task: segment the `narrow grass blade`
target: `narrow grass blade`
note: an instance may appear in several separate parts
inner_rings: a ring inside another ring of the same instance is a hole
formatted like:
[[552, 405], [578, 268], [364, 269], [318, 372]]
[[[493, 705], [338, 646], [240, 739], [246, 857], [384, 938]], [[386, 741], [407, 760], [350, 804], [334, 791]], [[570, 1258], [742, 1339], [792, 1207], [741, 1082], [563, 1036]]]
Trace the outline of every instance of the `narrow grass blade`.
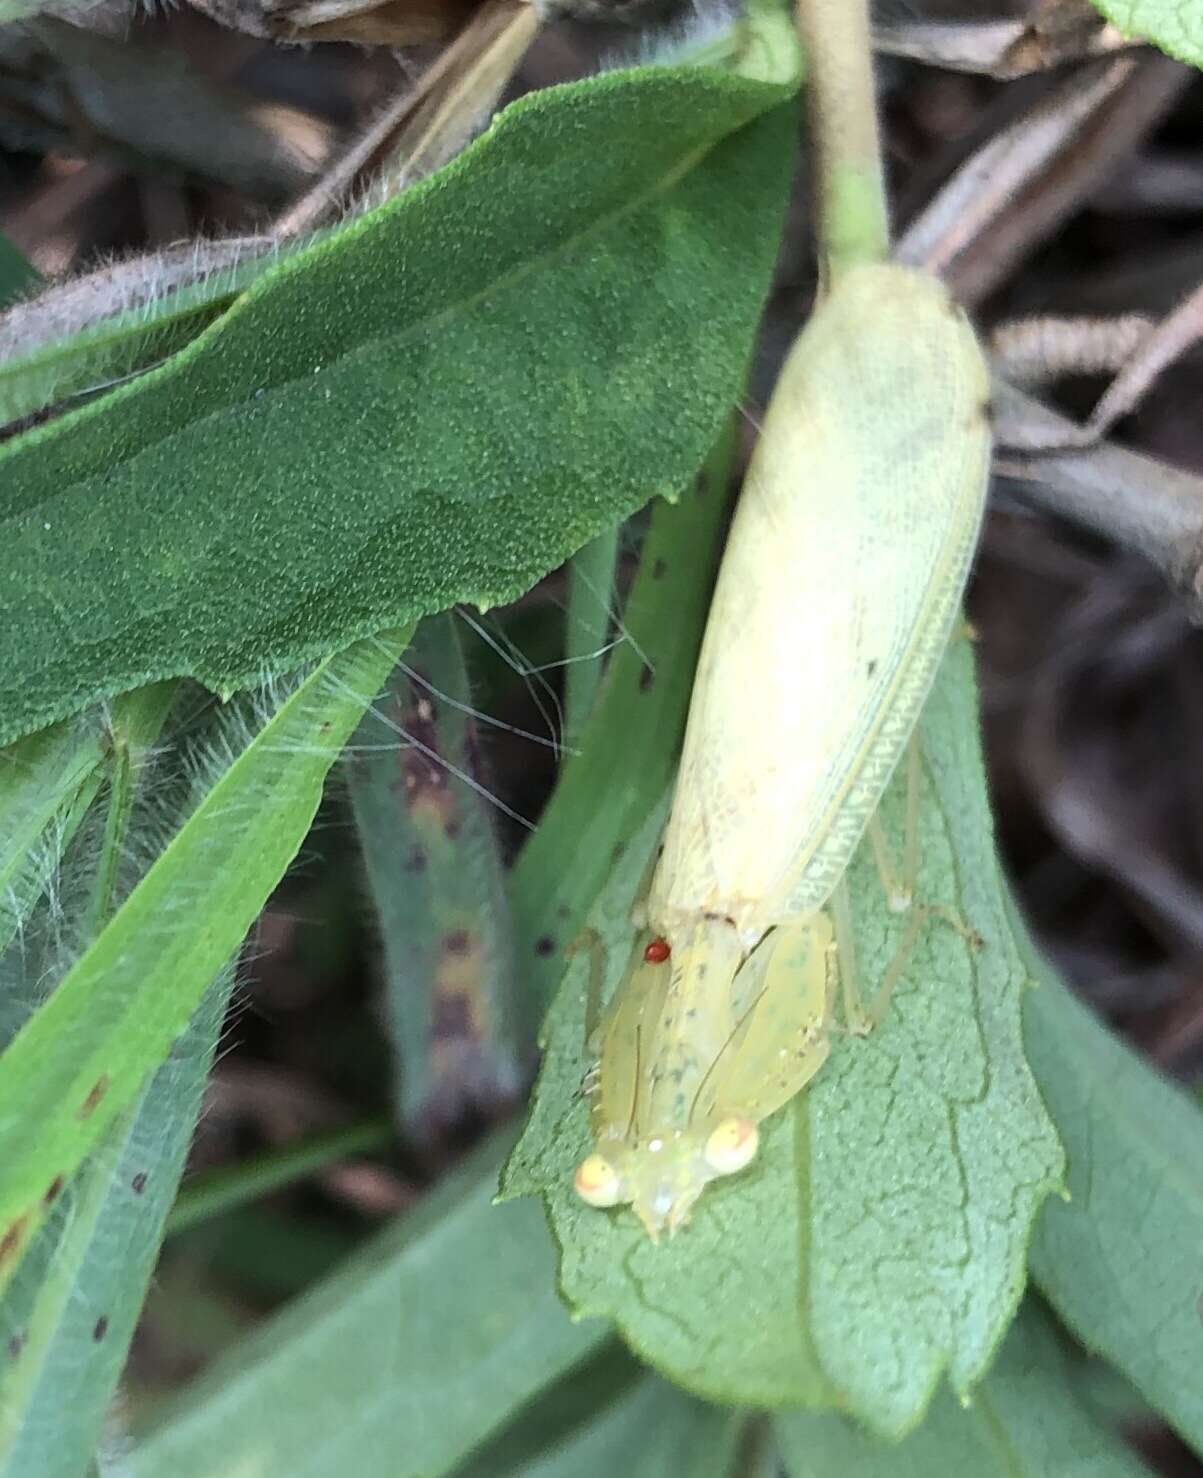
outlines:
[[454, 617], [444, 614], [422, 622], [403, 664], [393, 674], [383, 697], [357, 731], [347, 765], [353, 805], [385, 956], [387, 1017], [398, 1075], [396, 1098], [402, 1120], [410, 1125], [427, 1115], [443, 1125], [471, 1108], [488, 1110], [517, 1097], [534, 1033], [516, 995], [508, 899], [465, 665]]

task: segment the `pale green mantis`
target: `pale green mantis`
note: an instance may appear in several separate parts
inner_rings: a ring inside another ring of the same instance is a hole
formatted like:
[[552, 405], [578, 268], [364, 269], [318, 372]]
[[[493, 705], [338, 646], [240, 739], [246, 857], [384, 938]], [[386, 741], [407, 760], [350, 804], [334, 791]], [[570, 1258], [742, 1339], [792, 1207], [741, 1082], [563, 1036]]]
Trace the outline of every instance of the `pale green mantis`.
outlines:
[[708, 1181], [746, 1168], [758, 1150], [758, 1124], [801, 1090], [825, 1062], [843, 961], [846, 1026], [866, 1030], [873, 1020], [855, 1004], [849, 975], [851, 935], [840, 881], [909, 742], [956, 617], [983, 514], [989, 462], [988, 375], [974, 333], [936, 280], [902, 267], [871, 263], [845, 272], [814, 314], [787, 359], [753, 457], [722, 564], [700, 656], [675, 794], [627, 969], [589, 1045], [598, 1062], [588, 1081], [595, 1148], [577, 1167], [575, 1189], [593, 1207], [630, 1203], [652, 1238], [681, 1227]]

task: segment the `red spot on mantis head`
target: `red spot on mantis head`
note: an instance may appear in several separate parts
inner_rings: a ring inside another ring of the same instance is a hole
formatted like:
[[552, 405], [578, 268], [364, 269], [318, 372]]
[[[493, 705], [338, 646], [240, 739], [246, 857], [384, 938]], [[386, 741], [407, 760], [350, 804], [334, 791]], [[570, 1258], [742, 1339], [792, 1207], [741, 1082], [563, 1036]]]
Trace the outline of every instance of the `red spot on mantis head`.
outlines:
[[644, 950], [644, 960], [650, 964], [662, 964], [670, 958], [671, 952], [671, 946], [665, 938], [658, 936], [650, 941]]

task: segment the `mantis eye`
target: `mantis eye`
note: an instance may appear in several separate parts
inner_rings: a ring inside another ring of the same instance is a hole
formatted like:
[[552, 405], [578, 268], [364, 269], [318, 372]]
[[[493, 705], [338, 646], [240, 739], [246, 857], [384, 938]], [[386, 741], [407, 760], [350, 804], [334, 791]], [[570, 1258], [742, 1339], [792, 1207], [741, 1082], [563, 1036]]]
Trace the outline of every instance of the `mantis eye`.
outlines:
[[622, 1198], [620, 1177], [614, 1167], [602, 1155], [594, 1153], [582, 1160], [575, 1171], [574, 1187], [578, 1195], [588, 1204], [597, 1208], [608, 1208], [617, 1205]]
[[741, 1117], [732, 1117], [721, 1122], [711, 1134], [705, 1146], [704, 1157], [710, 1168], [722, 1175], [732, 1174], [746, 1167], [753, 1159], [758, 1149], [759, 1137], [757, 1127], [751, 1120]]

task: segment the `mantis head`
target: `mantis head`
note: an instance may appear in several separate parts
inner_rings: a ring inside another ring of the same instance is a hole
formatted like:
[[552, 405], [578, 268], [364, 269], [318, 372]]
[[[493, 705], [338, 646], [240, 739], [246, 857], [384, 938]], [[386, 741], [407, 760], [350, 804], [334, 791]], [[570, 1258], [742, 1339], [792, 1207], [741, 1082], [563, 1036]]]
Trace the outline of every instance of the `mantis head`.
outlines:
[[579, 1163], [573, 1180], [576, 1193], [589, 1205], [603, 1209], [629, 1203], [654, 1242], [666, 1228], [670, 1236], [688, 1221], [693, 1205], [708, 1182], [744, 1169], [755, 1156], [760, 1138], [755, 1123], [741, 1116], [730, 1116], [711, 1124], [651, 1136], [635, 1143], [617, 1138], [600, 1142], [600, 1148]]

